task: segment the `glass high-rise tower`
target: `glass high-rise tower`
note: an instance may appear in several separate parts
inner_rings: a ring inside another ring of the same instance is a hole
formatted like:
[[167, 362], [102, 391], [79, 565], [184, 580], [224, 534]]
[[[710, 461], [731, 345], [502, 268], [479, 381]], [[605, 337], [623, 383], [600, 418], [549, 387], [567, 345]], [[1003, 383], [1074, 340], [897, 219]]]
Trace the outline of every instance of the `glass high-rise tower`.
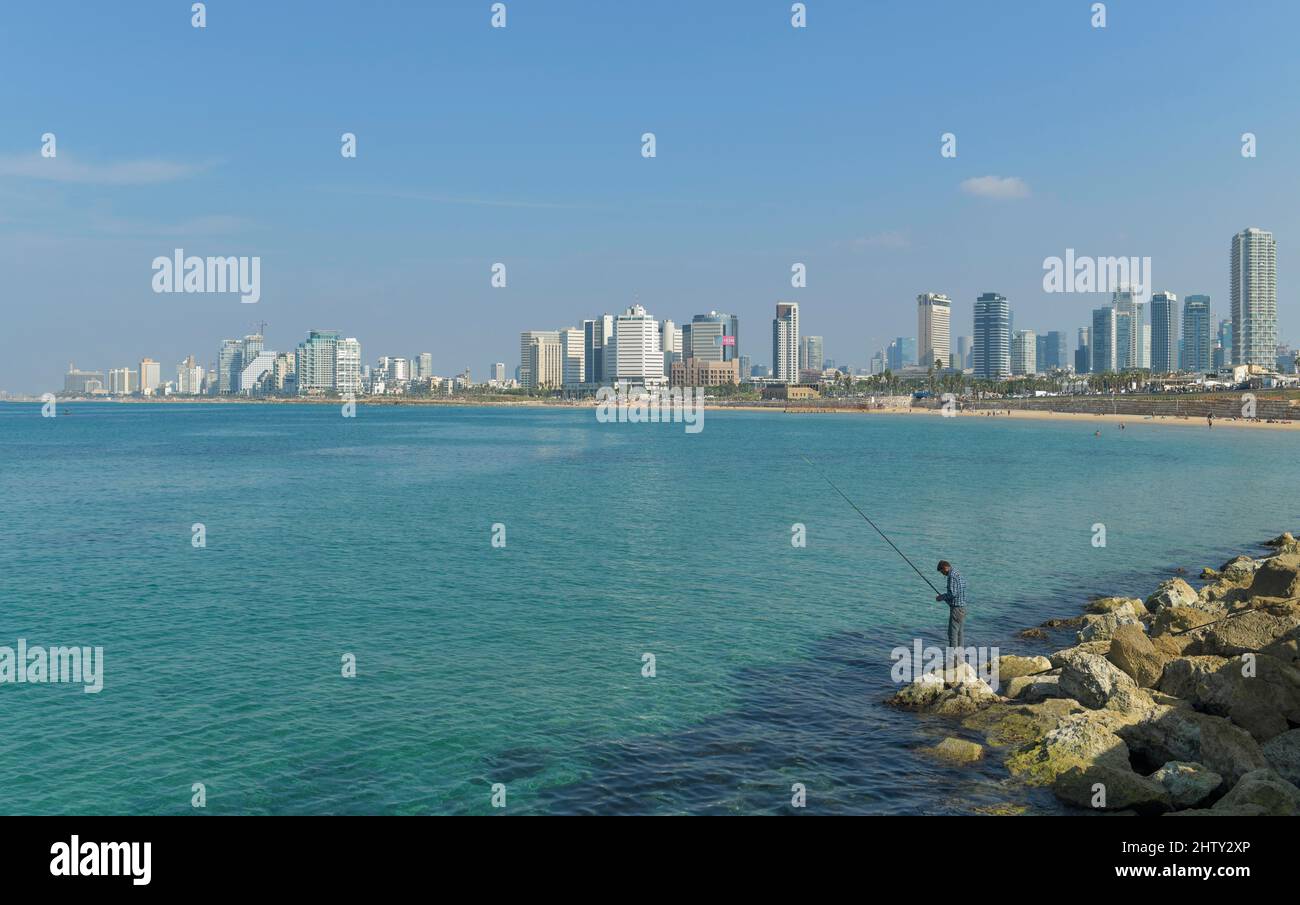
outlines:
[[1213, 369], [1212, 353], [1213, 349], [1210, 306], [1211, 301], [1209, 295], [1187, 295], [1184, 302], [1182, 331], [1183, 343], [1183, 356], [1180, 364], [1181, 370], [1192, 373], [1207, 373]]
[[974, 342], [972, 350], [974, 377], [986, 379], [1004, 379], [1011, 375], [1011, 313], [1009, 304], [1006, 298], [995, 292], [981, 294], [976, 300], [974, 310]]

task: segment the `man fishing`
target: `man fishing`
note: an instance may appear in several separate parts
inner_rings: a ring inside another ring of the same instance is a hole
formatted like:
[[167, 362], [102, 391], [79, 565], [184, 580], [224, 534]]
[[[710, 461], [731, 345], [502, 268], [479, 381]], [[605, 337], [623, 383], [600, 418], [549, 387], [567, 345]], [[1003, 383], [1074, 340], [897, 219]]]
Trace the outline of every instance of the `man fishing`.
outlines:
[[955, 659], [956, 651], [964, 647], [963, 628], [966, 613], [966, 581], [945, 559], [938, 562], [937, 570], [947, 578], [947, 593], [940, 593], [930, 580], [858, 505], [817, 468], [807, 456], [802, 456], [805, 462], [874, 529], [932, 590], [937, 592], [936, 601], [949, 603], [948, 639], [949, 657]]
[[963, 649], [963, 630], [966, 613], [966, 582], [959, 572], [946, 560], [940, 560], [936, 569], [947, 578], [947, 591], [935, 597], [936, 601], [947, 603], [950, 608], [948, 626], [948, 646], [950, 650]]

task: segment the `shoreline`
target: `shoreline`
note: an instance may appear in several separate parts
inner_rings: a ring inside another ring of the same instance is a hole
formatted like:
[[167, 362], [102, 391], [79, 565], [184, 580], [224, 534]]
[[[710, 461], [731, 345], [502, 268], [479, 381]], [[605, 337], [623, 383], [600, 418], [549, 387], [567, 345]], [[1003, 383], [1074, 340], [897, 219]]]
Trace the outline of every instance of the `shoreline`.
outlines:
[[[1203, 417], [1184, 416], [1065, 412], [1039, 409], [964, 409], [949, 417], [966, 420], [976, 418], [993, 420], [1081, 422], [1087, 424], [1141, 425], [1146, 424], [1178, 425], [1206, 430], [1225, 428], [1300, 430], [1300, 420], [1227, 419], [1216, 418], [1212, 429]], [[939, 408], [889, 406], [878, 408], [851, 406], [791, 406], [750, 403], [724, 404], [708, 403], [703, 406], [705, 412], [759, 412], [794, 415], [809, 414], [883, 416], [916, 416], [945, 417]], [[397, 407], [415, 407], [422, 406], [580, 410], [596, 408], [595, 400], [576, 401], [496, 399], [492, 400], [409, 398], [364, 398], [356, 400], [356, 406]], [[73, 398], [57, 401], [61, 406], [122, 404], [131, 405], [343, 405], [345, 400], [316, 397], [280, 398], [172, 397], [152, 399], [107, 399]], [[39, 399], [3, 399], [0, 404], [42, 405]]]
[[1262, 545], [1271, 549], [1264, 556], [1238, 555], [1217, 569], [1202, 569], [1197, 590], [1182, 578], [1166, 579], [1148, 597], [1094, 597], [1079, 617], [1051, 619], [1015, 637], [1051, 647], [1061, 632], [1073, 632], [1075, 643], [1046, 655], [1026, 653], [998, 655], [986, 678], [973, 668], [975, 648], [967, 648], [956, 664], [937, 665], [884, 701], [889, 707], [953, 719], [948, 736], [917, 753], [958, 765], [995, 758], [1018, 789], [1047, 788], [1065, 805], [1110, 813], [1209, 816], [1300, 816], [1300, 658], [1300, 542], [1287, 532]]

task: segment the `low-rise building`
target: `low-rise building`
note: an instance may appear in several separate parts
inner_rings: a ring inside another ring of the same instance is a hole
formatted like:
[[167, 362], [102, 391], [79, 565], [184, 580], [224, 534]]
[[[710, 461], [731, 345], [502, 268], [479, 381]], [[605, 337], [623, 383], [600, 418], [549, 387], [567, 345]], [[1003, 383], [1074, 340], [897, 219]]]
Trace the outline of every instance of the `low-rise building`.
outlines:
[[762, 399], [784, 400], [817, 398], [820, 394], [819, 389], [815, 384], [797, 384], [777, 383], [762, 387]]
[[672, 362], [670, 372], [670, 385], [675, 386], [702, 387], [728, 385], [740, 384], [739, 360], [734, 359], [727, 361], [714, 361], [692, 358]]

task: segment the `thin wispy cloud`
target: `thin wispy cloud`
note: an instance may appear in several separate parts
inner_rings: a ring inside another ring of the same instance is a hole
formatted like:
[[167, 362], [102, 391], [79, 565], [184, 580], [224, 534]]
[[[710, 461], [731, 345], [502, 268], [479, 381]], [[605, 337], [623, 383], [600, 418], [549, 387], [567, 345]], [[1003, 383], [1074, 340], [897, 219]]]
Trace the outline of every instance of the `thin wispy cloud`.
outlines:
[[991, 175], [966, 179], [960, 185], [962, 192], [970, 195], [997, 200], [1016, 200], [1029, 197], [1030, 191], [1028, 184], [1019, 177], [1003, 177]]
[[255, 224], [244, 218], [227, 215], [205, 215], [171, 223], [153, 222], [98, 215], [90, 218], [87, 226], [95, 232], [114, 236], [169, 237], [196, 237], [233, 234], [254, 228]]
[[56, 157], [46, 158], [37, 153], [0, 156], [0, 177], [78, 184], [120, 186], [166, 183], [190, 177], [206, 169], [208, 165], [192, 164], [156, 158], [142, 159], [103, 163], [83, 161], [61, 153]]
[[403, 190], [361, 189], [343, 189], [325, 186], [323, 190], [347, 194], [442, 204], [513, 208], [552, 209], [590, 209], [594, 206], [580, 204], [512, 199], [451, 196], [433, 193], [415, 192]]

